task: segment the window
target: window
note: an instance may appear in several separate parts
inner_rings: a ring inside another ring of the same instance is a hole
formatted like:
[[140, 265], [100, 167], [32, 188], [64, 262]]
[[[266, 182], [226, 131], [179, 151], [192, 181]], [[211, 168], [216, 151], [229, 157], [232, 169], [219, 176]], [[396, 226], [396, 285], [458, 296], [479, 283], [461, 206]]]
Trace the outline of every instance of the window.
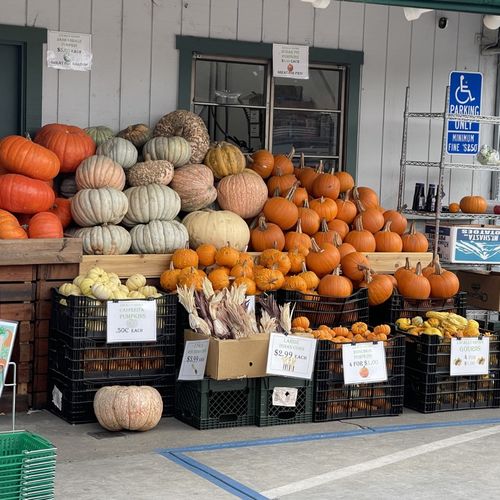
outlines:
[[361, 52], [310, 48], [310, 68], [308, 81], [273, 77], [271, 64], [272, 44], [267, 44], [177, 36], [177, 47], [180, 51], [179, 74], [179, 108], [190, 109], [201, 116], [207, 125], [211, 138], [216, 141], [227, 140], [239, 145], [245, 153], [264, 148], [277, 152], [288, 153], [293, 145], [296, 158], [303, 152], [307, 163], [316, 163], [323, 158], [328, 167], [345, 169], [355, 176], [356, 172], [357, 127], [360, 70], [363, 58]]

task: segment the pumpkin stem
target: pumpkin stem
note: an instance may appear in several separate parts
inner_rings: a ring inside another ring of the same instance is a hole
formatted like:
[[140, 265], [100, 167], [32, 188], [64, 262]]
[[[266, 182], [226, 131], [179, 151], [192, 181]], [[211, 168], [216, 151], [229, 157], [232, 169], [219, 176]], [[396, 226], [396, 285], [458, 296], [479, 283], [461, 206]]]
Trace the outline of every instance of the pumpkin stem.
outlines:
[[366, 210], [365, 206], [364, 206], [359, 197], [356, 199], [355, 200], [355, 204], [357, 208], [359, 213], [361, 214], [365, 212]]
[[280, 197], [280, 192], [279, 188], [276, 188], [273, 194], [273, 197]]
[[303, 152], [302, 152], [300, 156], [300, 163], [299, 167], [301, 168], [305, 168], [305, 156]]
[[358, 215], [355, 219], [354, 224], [356, 232], [357, 231], [364, 231], [363, 223], [362, 220], [361, 216]]
[[390, 220], [388, 220], [384, 226], [382, 230], [382, 232], [391, 232], [390, 229], [390, 225], [391, 227], [392, 221]]
[[324, 217], [321, 221], [321, 232], [326, 232], [330, 231], [330, 229], [327, 222], [325, 218]]
[[290, 161], [293, 157], [295, 153], [295, 149], [293, 145], [292, 145], [291, 149], [287, 156], [287, 157]]
[[313, 251], [316, 253], [321, 253], [325, 251], [319, 246], [314, 238], [315, 237], [311, 238], [312, 247], [312, 251]]
[[296, 191], [299, 186], [300, 183], [298, 181], [294, 183], [294, 184], [289, 190], [287, 194], [285, 199], [289, 201], [292, 201]]
[[411, 222], [408, 232], [404, 234], [406, 234], [415, 235], [417, 231], [416, 230], [416, 226], [415, 222]]
[[343, 242], [341, 238], [339, 233], [335, 231], [334, 230], [335, 235], [334, 233], [333, 239], [333, 243], [338, 249], [342, 244]]
[[416, 266], [415, 274], [418, 276], [421, 276], [422, 274], [422, 267], [421, 262], [418, 262]]
[[403, 267], [407, 270], [410, 270], [411, 268], [410, 262], [408, 257], [406, 257], [405, 266]]
[[439, 261], [440, 260], [437, 260], [434, 267], [435, 269], [434, 274], [437, 275], [442, 275], [444, 270], [443, 269]]
[[145, 153], [144, 158], [145, 162], [149, 162], [152, 161], [151, 155], [149, 153]]
[[340, 266], [338, 266], [332, 271], [332, 275], [339, 276], [340, 276]]
[[304, 199], [303, 206], [305, 208], [310, 208], [308, 199], [306, 199], [305, 201]]
[[[183, 132], [183, 127], [179, 127], [175, 129], [174, 128], [173, 135], [176, 136], [182, 136]], [[220, 147], [220, 143], [217, 143], [216, 146], [219, 147]]]
[[253, 162], [254, 164], [254, 160], [252, 156], [250, 155], [248, 155], [247, 158], [248, 163], [252, 164]]
[[32, 139], [29, 133], [30, 132], [26, 132], [25, 134], [25, 138], [30, 141], [32, 141]]
[[261, 231], [265, 231], [268, 229], [268, 225], [267, 227], [265, 216], [261, 216], [259, 219], [258, 224], [258, 229]]
[[301, 218], [299, 217], [297, 221], [296, 228], [296, 232], [300, 234], [302, 234], [303, 233], [302, 228]]

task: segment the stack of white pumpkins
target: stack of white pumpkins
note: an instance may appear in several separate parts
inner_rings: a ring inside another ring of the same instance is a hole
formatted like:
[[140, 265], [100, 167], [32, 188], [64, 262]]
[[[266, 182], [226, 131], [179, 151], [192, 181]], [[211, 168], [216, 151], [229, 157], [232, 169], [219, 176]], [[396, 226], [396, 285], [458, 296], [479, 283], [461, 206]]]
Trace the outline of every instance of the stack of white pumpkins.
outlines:
[[162, 296], [155, 286], [148, 285], [145, 277], [141, 274], [134, 274], [128, 278], [124, 285], [116, 273], [108, 272], [99, 267], [94, 267], [88, 271], [85, 275], [79, 275], [74, 279], [72, 283], [68, 282], [61, 285], [58, 290], [61, 295], [68, 296], [74, 295], [79, 296], [84, 296], [102, 301], [115, 299], [116, 300], [131, 298], [136, 299], [143, 299], [151, 297], [157, 298]]

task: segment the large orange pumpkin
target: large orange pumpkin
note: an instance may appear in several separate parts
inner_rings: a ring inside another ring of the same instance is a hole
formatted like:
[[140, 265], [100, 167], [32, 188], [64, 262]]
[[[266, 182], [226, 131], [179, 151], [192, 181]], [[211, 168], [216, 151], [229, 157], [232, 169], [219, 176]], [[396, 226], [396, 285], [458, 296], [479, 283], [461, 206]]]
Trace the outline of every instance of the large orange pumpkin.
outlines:
[[55, 194], [51, 187], [47, 185], [44, 181], [34, 179], [18, 174], [5, 174], [0, 176], [0, 208], [16, 213], [27, 214], [34, 214], [38, 212], [50, 210], [55, 200]]
[[39, 212], [30, 219], [28, 230], [29, 238], [63, 238], [63, 228], [60, 220], [57, 215], [51, 212]]
[[282, 229], [285, 230], [289, 229], [295, 225], [299, 217], [299, 212], [298, 207], [290, 200], [293, 198], [294, 190], [291, 190], [285, 198], [278, 196], [276, 192], [274, 197], [267, 200], [263, 208], [264, 214], [267, 220], [276, 224]]
[[35, 137], [35, 142], [54, 152], [60, 160], [60, 171], [64, 173], [74, 172], [82, 161], [95, 153], [96, 145], [92, 138], [82, 129], [75, 126], [60, 124], [47, 124], [41, 128]]
[[258, 225], [250, 231], [250, 239], [253, 251], [261, 252], [267, 249], [272, 249], [274, 248], [281, 251], [285, 245], [285, 236], [281, 228], [276, 224], [270, 222], [266, 222], [266, 218], [262, 216], [258, 220]]
[[337, 298], [345, 298], [350, 296], [353, 291], [353, 285], [350, 279], [344, 276], [340, 276], [339, 267], [335, 267], [337, 268], [330, 274], [323, 276], [320, 281], [318, 287], [318, 293], [321, 295]]
[[325, 197], [335, 200], [338, 198], [340, 191], [340, 181], [334, 174], [330, 173], [323, 172], [318, 175], [315, 179], [312, 185], [312, 193], [316, 198]]
[[403, 252], [426, 252], [428, 249], [429, 243], [426, 237], [423, 233], [417, 231], [416, 228], [415, 222], [412, 222], [410, 226], [409, 231], [402, 236]]
[[397, 278], [399, 292], [405, 297], [407, 298], [423, 300], [429, 298], [431, 291], [431, 286], [429, 281], [426, 277], [422, 275], [422, 269], [420, 261], [416, 267], [415, 273], [411, 273], [399, 274]]
[[0, 239], [27, 239], [28, 237], [25, 230], [21, 226], [15, 216], [9, 212], [5, 210], [0, 209]]
[[357, 218], [355, 221], [355, 229], [349, 232], [344, 239], [345, 242], [351, 244], [359, 252], [374, 252], [376, 249], [376, 241], [373, 235], [370, 231], [364, 229], [363, 224], [361, 218]]

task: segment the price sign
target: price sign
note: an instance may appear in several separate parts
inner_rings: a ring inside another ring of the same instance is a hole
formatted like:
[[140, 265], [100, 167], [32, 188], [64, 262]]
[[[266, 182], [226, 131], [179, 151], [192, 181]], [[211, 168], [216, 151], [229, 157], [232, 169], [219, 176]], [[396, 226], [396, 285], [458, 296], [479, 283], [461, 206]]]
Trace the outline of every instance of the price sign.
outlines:
[[456, 338], [451, 338], [450, 372], [450, 376], [479, 375], [483, 375], [488, 374], [489, 368], [489, 349], [490, 341], [489, 337], [484, 336], [477, 338], [464, 338], [460, 339]]
[[273, 76], [276, 77], [298, 79], [309, 79], [309, 46], [278, 44], [273, 44], [273, 56], [272, 60], [273, 66]]
[[276, 375], [311, 380], [312, 374], [317, 343], [316, 339], [276, 333], [271, 333], [269, 347], [266, 372], [270, 375]]
[[130, 342], [138, 342], [157, 341], [156, 318], [156, 300], [120, 300], [120, 301], [107, 301], [107, 343]]
[[387, 370], [385, 352], [383, 342], [372, 343], [366, 342], [361, 343], [349, 344], [342, 344], [342, 351], [344, 382], [346, 385], [351, 384], [362, 384], [387, 381]]
[[200, 380], [204, 378], [205, 369], [208, 355], [209, 343], [209, 339], [196, 341], [186, 341], [181, 365], [178, 380]]

